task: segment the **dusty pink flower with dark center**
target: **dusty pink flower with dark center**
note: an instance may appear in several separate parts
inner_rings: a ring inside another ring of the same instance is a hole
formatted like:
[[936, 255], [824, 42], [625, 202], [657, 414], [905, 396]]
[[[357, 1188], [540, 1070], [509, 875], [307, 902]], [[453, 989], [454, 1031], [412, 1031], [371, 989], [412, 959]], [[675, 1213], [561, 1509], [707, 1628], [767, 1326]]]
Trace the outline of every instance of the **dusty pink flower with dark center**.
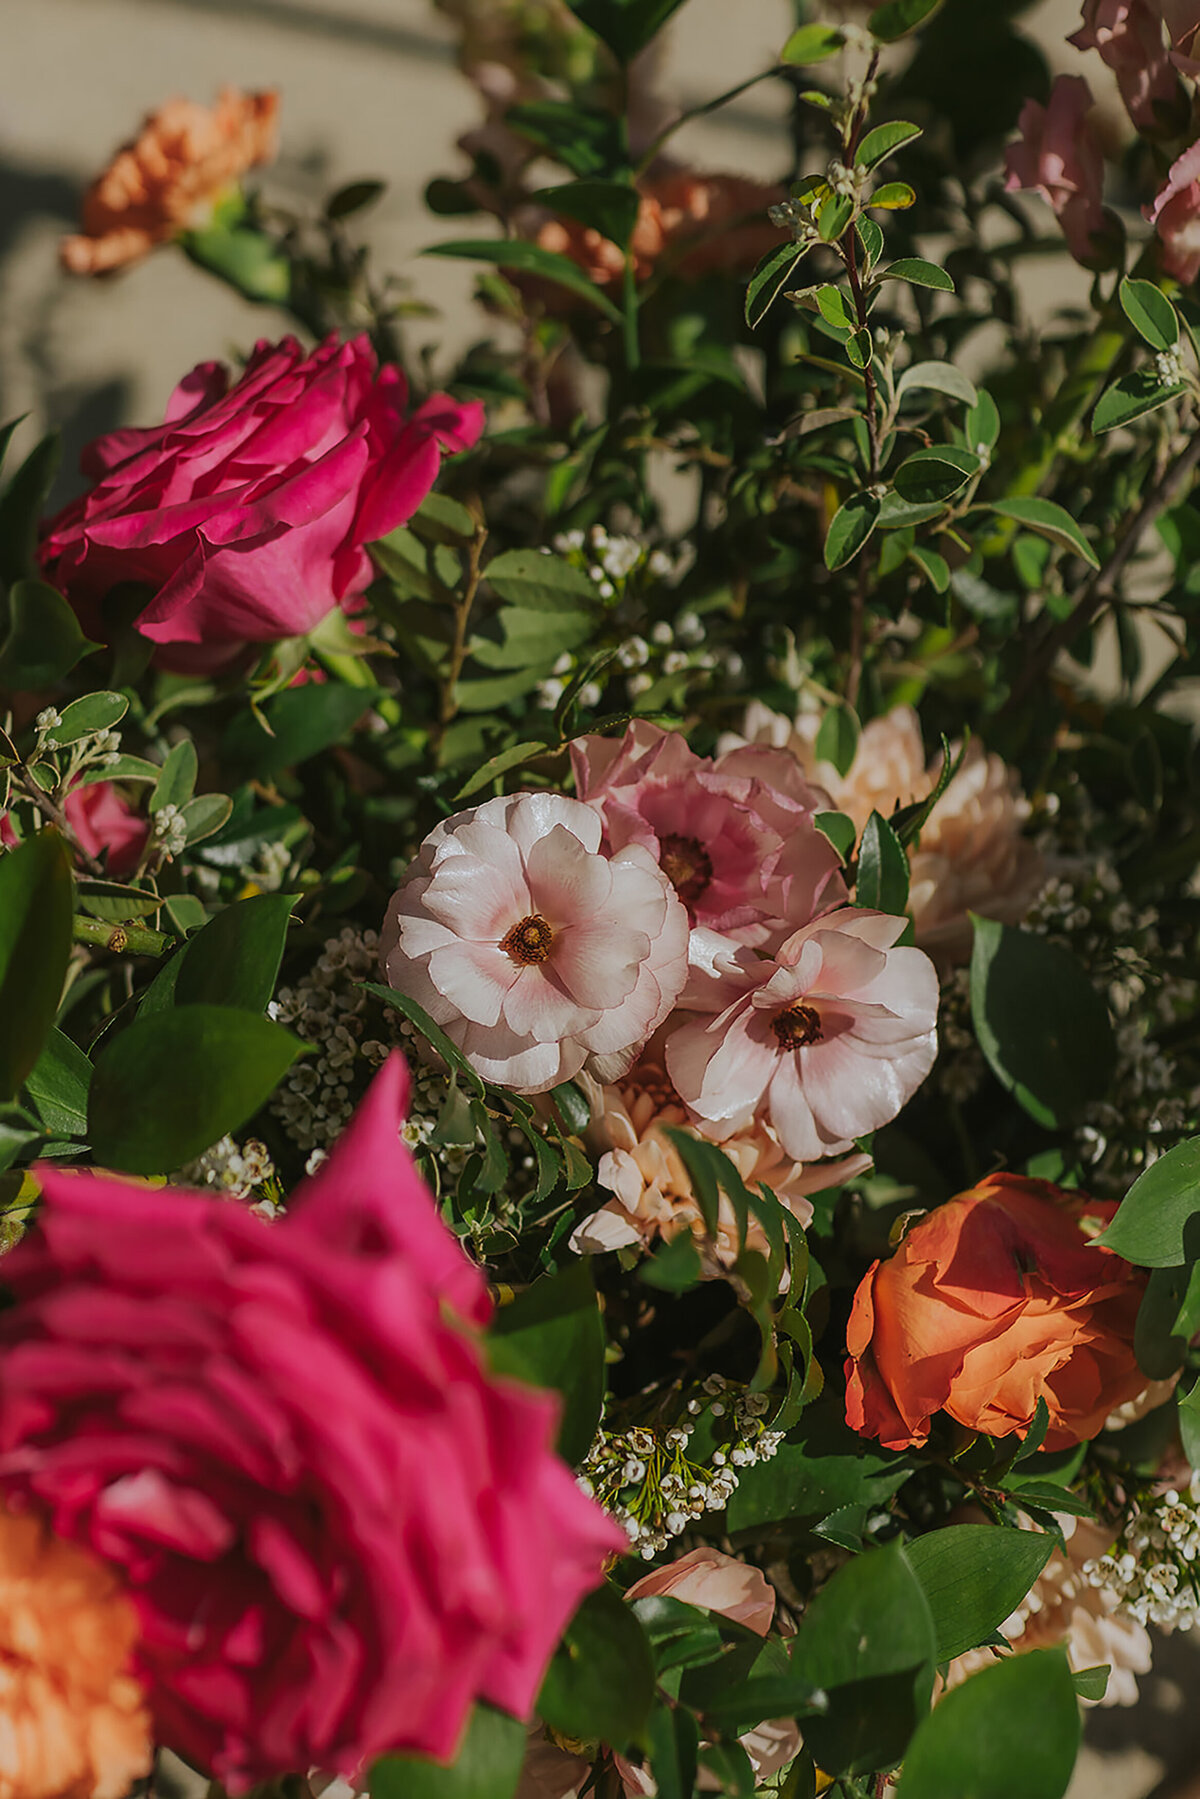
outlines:
[[1087, 268], [1105, 262], [1104, 247], [1093, 240], [1108, 229], [1103, 204], [1103, 155], [1087, 119], [1094, 100], [1087, 82], [1080, 76], [1058, 76], [1046, 107], [1031, 99], [1024, 104], [1017, 123], [1022, 137], [1006, 150], [1007, 190], [1029, 189], [1038, 191], [1056, 213], [1073, 257]]
[[1155, 226], [1161, 242], [1163, 268], [1186, 286], [1192, 284], [1200, 273], [1200, 140], [1182, 154], [1171, 167], [1167, 180], [1151, 206], [1145, 209], [1145, 215]]
[[551, 1447], [559, 1408], [552, 1396], [493, 1376], [476, 1332], [492, 1314], [485, 1279], [444, 1225], [399, 1136], [408, 1077], [400, 1056], [387, 1063], [325, 1165], [295, 1192], [287, 1218], [274, 1225], [213, 1196], [40, 1166], [45, 1205], [35, 1228], [2, 1264], [11, 1303], [0, 1315], [0, 1491], [9, 1510], [41, 1512], [54, 1532], [120, 1569], [140, 1626], [134, 1671], [145, 1684], [159, 1738], [234, 1786], [313, 1766], [350, 1774], [393, 1749], [450, 1759], [476, 1697], [527, 1716], [562, 1626], [626, 1538], [582, 1491]]
[[893, 1120], [929, 1072], [936, 1054], [937, 977], [930, 959], [919, 949], [894, 946], [907, 921], [885, 913], [849, 908], [825, 914], [790, 936], [768, 960], [706, 933], [693, 933], [693, 955], [698, 964], [684, 1002], [707, 1013], [676, 1028], [667, 1041], [667, 1069], [680, 1096], [719, 1138], [758, 1113], [770, 1124], [786, 1154], [802, 1161], [846, 1152], [858, 1137]]
[[1170, 111], [1177, 108], [1181, 92], [1164, 37], [1162, 7], [1149, 0], [1084, 0], [1084, 24], [1067, 40], [1081, 50], [1095, 49], [1114, 74], [1130, 117], [1140, 131], [1161, 132], [1170, 122]]
[[809, 920], [819, 908], [846, 898], [838, 854], [813, 822], [813, 813], [828, 804], [825, 795], [807, 784], [793, 760], [768, 749], [750, 748], [717, 760], [695, 756], [680, 734], [636, 720], [618, 742], [598, 737], [581, 737], [571, 748], [577, 793], [603, 817], [606, 842], [615, 849], [638, 843], [652, 855], [674, 887], [694, 923], [755, 944], [777, 938]]
[[381, 954], [390, 985], [414, 998], [447, 1033], [485, 1078], [521, 1092], [545, 1091], [585, 1068], [608, 1080], [623, 1072], [674, 1005], [686, 978], [688, 923], [684, 908], [648, 850], [632, 842], [611, 856], [601, 853], [601, 820], [596, 810], [558, 794], [543, 791], [499, 798], [454, 816], [431, 832], [394, 897], [381, 936]]

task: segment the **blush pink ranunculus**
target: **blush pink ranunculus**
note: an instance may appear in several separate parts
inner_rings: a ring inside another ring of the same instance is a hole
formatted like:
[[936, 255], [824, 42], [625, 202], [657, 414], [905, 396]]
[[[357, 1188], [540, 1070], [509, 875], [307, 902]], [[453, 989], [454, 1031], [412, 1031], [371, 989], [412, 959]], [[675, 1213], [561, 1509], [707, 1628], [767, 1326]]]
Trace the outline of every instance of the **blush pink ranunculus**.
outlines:
[[1164, 36], [1162, 8], [1151, 0], [1085, 0], [1083, 25], [1067, 40], [1080, 50], [1095, 49], [1114, 74], [1130, 117], [1140, 132], [1160, 133], [1171, 125], [1170, 113], [1178, 107], [1180, 88]]
[[134, 811], [118, 788], [109, 782], [100, 781], [77, 787], [67, 794], [63, 808], [68, 824], [83, 851], [96, 858], [107, 850], [106, 868], [109, 874], [119, 878], [132, 873], [137, 866], [149, 835], [149, 823]]
[[321, 1170], [297, 1189], [286, 1220], [272, 1224], [209, 1195], [39, 1167], [45, 1202], [37, 1227], [3, 1263], [11, 1303], [0, 1315], [0, 1493], [11, 1510], [37, 1509], [59, 1536], [84, 1546], [120, 1570], [140, 1621], [138, 1661], [160, 1739], [235, 1786], [313, 1765], [349, 1774], [392, 1749], [450, 1758], [476, 1697], [526, 1716], [562, 1627], [624, 1539], [552, 1451], [558, 1406], [550, 1396], [493, 1376], [476, 1333], [492, 1311], [484, 1279], [445, 1227], [399, 1136], [407, 1082], [402, 1058], [391, 1059]]
[[175, 389], [162, 427], [113, 431], [87, 447], [81, 465], [95, 485], [48, 522], [40, 549], [41, 569], [77, 609], [89, 634], [103, 636], [102, 600], [117, 583], [142, 583], [154, 594], [133, 622], [157, 646], [163, 667], [213, 670], [234, 660], [248, 645], [308, 634], [332, 609], [362, 594], [372, 577], [365, 547], [409, 518], [434, 486], [443, 451], [460, 451], [478, 440], [483, 408], [436, 393], [409, 415], [405, 376], [391, 364], [381, 370], [365, 335], [344, 343], [331, 338], [309, 353], [293, 338], [258, 344], [241, 377], [232, 384], [221, 363], [200, 364]]
[[1196, 142], [1173, 163], [1167, 179], [1152, 205], [1145, 209], [1145, 215], [1155, 226], [1160, 241], [1164, 269], [1185, 285], [1191, 285], [1200, 273], [1200, 141]]
[[818, 909], [846, 898], [838, 854], [813, 822], [813, 814], [827, 803], [825, 794], [807, 784], [793, 760], [767, 748], [751, 747], [715, 760], [694, 755], [681, 735], [637, 719], [620, 740], [584, 736], [571, 746], [576, 791], [603, 819], [606, 843], [616, 851], [637, 843], [653, 856], [687, 907], [691, 922], [753, 944], [777, 940], [813, 917]]
[[1058, 76], [1046, 107], [1031, 99], [1022, 108], [1017, 125], [1022, 137], [1006, 150], [1007, 190], [1036, 189], [1052, 208], [1061, 225], [1073, 258], [1090, 268], [1105, 260], [1104, 248], [1093, 240], [1108, 229], [1102, 200], [1103, 154], [1087, 118], [1094, 101], [1088, 83], [1080, 76]]
[[586, 1069], [601, 1079], [616, 1079], [670, 1012], [687, 979], [688, 915], [650, 853], [635, 843], [610, 856], [601, 852], [601, 820], [595, 809], [547, 790], [497, 798], [443, 821], [427, 838], [391, 902], [379, 946], [389, 984], [419, 1002], [486, 1079], [519, 1092], [542, 1092]]
[[758, 1113], [769, 1123], [786, 1154], [804, 1162], [850, 1151], [856, 1138], [893, 1120], [927, 1075], [935, 1059], [938, 983], [933, 964], [920, 949], [895, 946], [907, 920], [880, 912], [847, 907], [821, 916], [789, 937], [769, 960], [707, 933], [692, 933], [696, 968], [684, 1002], [702, 1012], [673, 1029], [666, 1046], [667, 1070], [681, 1098], [719, 1139]]

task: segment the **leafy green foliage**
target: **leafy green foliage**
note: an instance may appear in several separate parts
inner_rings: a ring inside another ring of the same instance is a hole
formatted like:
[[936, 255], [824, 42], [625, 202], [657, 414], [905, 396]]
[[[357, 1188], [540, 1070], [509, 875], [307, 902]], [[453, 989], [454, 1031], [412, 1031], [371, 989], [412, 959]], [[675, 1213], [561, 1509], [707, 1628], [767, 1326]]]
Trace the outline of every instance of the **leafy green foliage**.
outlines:
[[1097, 1241], [1144, 1268], [1170, 1268], [1200, 1257], [1200, 1224], [1192, 1223], [1200, 1214], [1200, 1138], [1192, 1138], [1166, 1152], [1138, 1177], [1123, 1199], [1112, 1222]]
[[394, 1755], [378, 1759], [370, 1768], [370, 1791], [380, 1799], [511, 1799], [517, 1788], [525, 1753], [526, 1733], [523, 1723], [479, 1702], [472, 1712], [464, 1742], [449, 1768], [423, 1759]]
[[945, 1696], [919, 1729], [906, 1757], [897, 1799], [943, 1799], [951, 1792], [959, 1799], [1011, 1799], [1015, 1756], [1018, 1752], [1022, 1799], [1062, 1799], [1072, 1776], [1081, 1731], [1075, 1689], [1064, 1651], [1050, 1648], [1012, 1657], [975, 1675]]
[[621, 316], [617, 308], [574, 262], [565, 256], [525, 240], [475, 239], [447, 241], [426, 247], [425, 254], [488, 262], [502, 269], [512, 269], [565, 289], [613, 321], [619, 322]]
[[909, 886], [909, 864], [904, 849], [889, 825], [877, 811], [873, 811], [864, 830], [858, 853], [858, 869], [855, 893], [856, 905], [903, 915], [907, 906]]
[[559, 1451], [572, 1465], [581, 1462], [595, 1434], [604, 1394], [605, 1338], [590, 1269], [586, 1261], [577, 1261], [561, 1273], [542, 1278], [498, 1312], [489, 1340], [490, 1357], [496, 1369], [540, 1386], [553, 1388], [563, 1396], [563, 1410], [559, 1433]]
[[572, 1738], [602, 1740], [619, 1749], [627, 1748], [641, 1736], [648, 1719], [654, 1695], [654, 1667], [650, 1646], [636, 1615], [607, 1582], [584, 1599], [550, 1665], [537, 1701], [538, 1715], [555, 1730]]
[[1019, 1605], [1046, 1564], [1054, 1547], [1053, 1538], [1043, 1532], [1009, 1530], [988, 1525], [956, 1524], [933, 1531], [907, 1544], [905, 1553], [930, 1606], [936, 1634], [938, 1663], [944, 1663], [989, 1641], [998, 1627]]
[[57, 1011], [71, 947], [72, 927], [72, 876], [62, 839], [54, 831], [45, 831], [0, 857], [0, 1100], [10, 1098], [39, 1061]]

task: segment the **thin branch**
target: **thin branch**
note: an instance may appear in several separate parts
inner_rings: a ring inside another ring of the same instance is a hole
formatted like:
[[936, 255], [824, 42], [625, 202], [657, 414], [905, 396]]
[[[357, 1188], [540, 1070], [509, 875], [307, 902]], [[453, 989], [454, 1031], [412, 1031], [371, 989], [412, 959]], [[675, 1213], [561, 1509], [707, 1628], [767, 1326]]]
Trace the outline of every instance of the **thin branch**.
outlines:
[[71, 848], [74, 857], [92, 874], [103, 878], [105, 872], [100, 862], [80, 845], [63, 811], [44, 791], [24, 767], [19, 766], [10, 770], [11, 777], [34, 804], [47, 822], [57, 829]]

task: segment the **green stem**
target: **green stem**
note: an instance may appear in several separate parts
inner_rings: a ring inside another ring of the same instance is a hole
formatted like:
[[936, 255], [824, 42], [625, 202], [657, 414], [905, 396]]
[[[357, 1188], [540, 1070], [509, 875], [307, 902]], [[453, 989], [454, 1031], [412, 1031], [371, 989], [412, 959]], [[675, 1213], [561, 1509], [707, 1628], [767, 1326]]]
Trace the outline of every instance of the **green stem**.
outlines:
[[160, 956], [173, 946], [174, 939], [162, 933], [132, 924], [115, 924], [75, 914], [73, 921], [73, 937], [75, 941], [118, 953]]

